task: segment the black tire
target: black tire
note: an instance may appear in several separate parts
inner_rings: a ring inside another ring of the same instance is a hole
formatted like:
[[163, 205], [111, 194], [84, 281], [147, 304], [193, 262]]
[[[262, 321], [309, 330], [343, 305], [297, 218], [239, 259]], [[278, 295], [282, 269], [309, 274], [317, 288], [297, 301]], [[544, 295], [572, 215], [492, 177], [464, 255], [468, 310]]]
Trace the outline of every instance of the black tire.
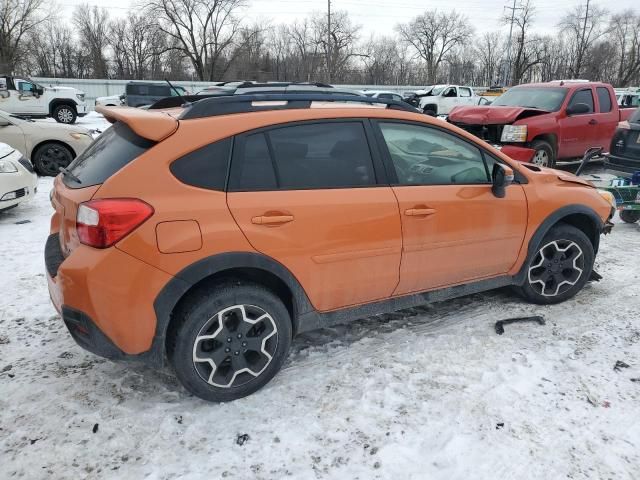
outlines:
[[541, 166], [553, 168], [555, 165], [555, 155], [553, 147], [547, 141], [541, 140], [534, 140], [530, 145], [531, 149], [535, 150], [534, 156], [532, 159], [532, 163]]
[[[222, 284], [195, 292], [176, 315], [167, 339], [169, 358], [179, 380], [189, 392], [207, 401], [224, 402], [238, 399], [255, 392], [269, 382], [280, 369], [287, 355], [291, 343], [292, 327], [290, 315], [281, 300], [269, 290], [257, 284], [236, 281]], [[251, 326], [251, 322], [242, 319], [252, 317], [254, 321], [262, 316], [262, 320]], [[217, 315], [223, 313], [222, 329]], [[223, 359], [216, 364], [213, 358]], [[244, 306], [246, 314], [240, 309], [240, 305]], [[246, 367], [254, 373], [245, 372]], [[267, 313], [267, 318], [260, 312]]]
[[37, 173], [43, 176], [55, 176], [59, 174], [59, 168], [68, 166], [74, 158], [74, 154], [70, 148], [60, 143], [48, 142], [39, 146], [32, 155], [32, 162]]
[[634, 223], [640, 220], [640, 211], [636, 210], [621, 210], [619, 213], [621, 220], [622, 220], [626, 223]]
[[[530, 302], [538, 304], [553, 304], [562, 302], [572, 297], [582, 289], [590, 277], [592, 272], [595, 256], [593, 245], [584, 232], [568, 224], [561, 223], [551, 228], [536, 248], [536, 252], [523, 268], [525, 280], [523, 285], [515, 289], [517, 293]], [[564, 253], [557, 250], [565, 249]]]
[[423, 113], [430, 116], [436, 117], [437, 115], [437, 107], [436, 107], [432, 105], [428, 105], [423, 109]]
[[76, 122], [77, 116], [77, 112], [74, 106], [69, 104], [60, 104], [55, 107], [52, 113], [53, 118], [59, 123], [72, 124]]

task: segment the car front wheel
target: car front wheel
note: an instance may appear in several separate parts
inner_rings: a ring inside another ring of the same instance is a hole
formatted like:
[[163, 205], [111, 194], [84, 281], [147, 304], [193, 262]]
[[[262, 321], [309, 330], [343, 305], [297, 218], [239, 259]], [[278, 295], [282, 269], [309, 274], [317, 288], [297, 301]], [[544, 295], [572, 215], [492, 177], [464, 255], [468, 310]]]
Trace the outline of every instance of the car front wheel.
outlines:
[[553, 148], [548, 142], [541, 140], [536, 140], [531, 143], [531, 147], [535, 152], [532, 159], [532, 163], [544, 167], [554, 167], [555, 163], [555, 157]]
[[536, 252], [525, 266], [525, 283], [516, 290], [526, 299], [536, 304], [553, 304], [562, 302], [572, 297], [582, 289], [591, 275], [595, 257], [593, 245], [586, 235], [580, 230], [570, 225], [560, 224], [551, 229], [536, 248]]
[[246, 396], [258, 390], [271, 380], [280, 369], [286, 357], [291, 342], [292, 332], [290, 315], [280, 299], [271, 292], [260, 285], [236, 281], [198, 291], [189, 300], [186, 307], [179, 311], [168, 337], [168, 353], [178, 378], [188, 391], [205, 400], [217, 402], [230, 401]]
[[43, 176], [54, 176], [58, 175], [60, 167], [67, 167], [74, 158], [73, 153], [68, 147], [60, 143], [48, 142], [38, 147], [32, 156], [32, 162], [36, 171]]
[[66, 104], [62, 104], [54, 108], [53, 113], [53, 117], [58, 123], [71, 124], [75, 123], [77, 117], [77, 113], [74, 107]]

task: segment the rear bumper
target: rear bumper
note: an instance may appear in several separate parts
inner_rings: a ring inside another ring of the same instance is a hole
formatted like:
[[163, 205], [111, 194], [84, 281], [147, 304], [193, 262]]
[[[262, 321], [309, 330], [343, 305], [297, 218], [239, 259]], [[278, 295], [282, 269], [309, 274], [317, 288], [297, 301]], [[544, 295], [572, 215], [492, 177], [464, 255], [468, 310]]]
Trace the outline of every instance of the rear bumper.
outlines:
[[66, 259], [63, 255], [57, 233], [48, 238], [45, 248], [45, 260], [48, 284], [51, 300], [78, 344], [89, 351], [107, 358], [141, 360], [156, 366], [162, 365], [164, 358], [164, 342], [156, 338], [156, 315], [154, 309], [154, 302], [160, 291], [173, 277], [115, 248], [100, 250], [82, 245], [74, 250]]
[[624, 173], [634, 173], [640, 170], [640, 159], [636, 159], [610, 154], [605, 157], [605, 164], [609, 169], [617, 171]]

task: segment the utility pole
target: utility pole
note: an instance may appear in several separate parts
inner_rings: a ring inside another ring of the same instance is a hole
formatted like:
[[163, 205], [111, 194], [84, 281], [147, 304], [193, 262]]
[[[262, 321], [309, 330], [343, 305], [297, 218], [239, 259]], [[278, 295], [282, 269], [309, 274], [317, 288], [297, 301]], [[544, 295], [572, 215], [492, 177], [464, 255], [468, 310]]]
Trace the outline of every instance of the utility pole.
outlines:
[[581, 33], [580, 42], [578, 46], [578, 51], [576, 67], [575, 72], [575, 77], [578, 78], [580, 77], [580, 72], [582, 65], [582, 60], [584, 55], [585, 49], [585, 39], [588, 17], [589, 19], [589, 8], [590, 0], [586, 0], [586, 9], [584, 19], [582, 32]]
[[515, 18], [515, 12], [518, 8], [516, 6], [516, 0], [513, 0], [513, 7], [508, 7], [506, 6], [503, 8], [511, 10], [511, 15], [509, 35], [507, 47], [507, 61], [504, 68], [503, 87], [506, 87], [509, 79], [511, 66], [511, 49], [513, 26]]
[[327, 0], [327, 8], [328, 6], [327, 13], [327, 56], [326, 60], [327, 64], [327, 75], [328, 83], [331, 84], [331, 0]]

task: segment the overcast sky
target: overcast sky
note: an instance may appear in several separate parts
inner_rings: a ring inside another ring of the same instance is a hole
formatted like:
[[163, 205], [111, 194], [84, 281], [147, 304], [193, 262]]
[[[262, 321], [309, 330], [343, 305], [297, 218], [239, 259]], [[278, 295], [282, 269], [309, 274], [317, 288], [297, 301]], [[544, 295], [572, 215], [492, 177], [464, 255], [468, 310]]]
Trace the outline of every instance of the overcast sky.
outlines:
[[[363, 37], [368, 37], [371, 33], [392, 34], [396, 24], [406, 22], [427, 9], [434, 9], [449, 11], [454, 9], [467, 15], [478, 32], [490, 31], [504, 27], [499, 20], [507, 3], [512, 4], [513, 0], [459, 0], [455, 1], [439, 0], [332, 0], [332, 10], [347, 10], [354, 23], [362, 27], [361, 33]], [[290, 23], [297, 19], [301, 19], [315, 11], [326, 11], [327, 2], [320, 0], [249, 0], [243, 14], [250, 20], [270, 21], [274, 24], [283, 23]], [[554, 30], [559, 20], [567, 10], [580, 3], [580, 1], [534, 0], [537, 12], [534, 21], [534, 26], [538, 31], [546, 33]], [[70, 14], [74, 6], [83, 3], [87, 3], [107, 8], [112, 15], [117, 16], [126, 15], [131, 0], [62, 0], [60, 4], [64, 9], [66, 14]], [[611, 1], [596, 0], [591, 3], [619, 12], [628, 9], [638, 9], [638, 0], [615, 0], [615, 10]]]

